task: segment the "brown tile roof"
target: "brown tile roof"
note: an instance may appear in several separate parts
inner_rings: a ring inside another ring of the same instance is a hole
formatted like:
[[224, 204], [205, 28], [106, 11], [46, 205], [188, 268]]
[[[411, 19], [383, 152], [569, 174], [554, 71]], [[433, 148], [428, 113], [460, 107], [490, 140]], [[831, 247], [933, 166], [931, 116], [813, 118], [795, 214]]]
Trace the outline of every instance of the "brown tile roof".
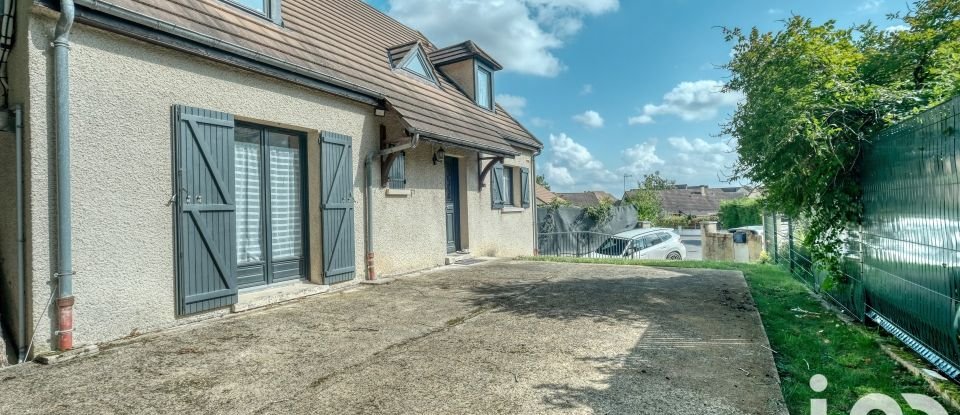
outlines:
[[[750, 189], [737, 187], [719, 188], [711, 188], [703, 186], [690, 186], [680, 185], [673, 189], [662, 190], [658, 192], [664, 213], [669, 214], [678, 214], [698, 216], [708, 216], [718, 214], [721, 202], [728, 200], [751, 197]], [[625, 199], [637, 191], [631, 190], [624, 195]]]
[[559, 197], [554, 193], [539, 184], [535, 184], [535, 194], [538, 204], [545, 204], [550, 203]]
[[590, 207], [599, 205], [601, 200], [608, 199], [612, 202], [616, 202], [618, 200], [611, 194], [604, 191], [583, 191], [585, 192], [569, 193], [556, 193], [557, 196], [569, 201], [572, 205], [580, 207]]
[[[517, 154], [516, 146], [542, 148], [543, 144], [498, 105], [494, 112], [479, 107], [448, 80], [442, 77], [438, 86], [394, 69], [391, 63], [391, 48], [420, 42], [428, 56], [438, 49], [419, 32], [401, 24], [360, 0], [282, 0], [282, 26], [219, 0], [97, 0], [91, 7], [108, 14], [115, 13], [111, 6], [164, 22], [303, 68], [307, 71], [347, 83], [383, 96], [409, 127], [425, 137], [504, 154]], [[158, 25], [160, 30], [169, 30], [163, 25]]]

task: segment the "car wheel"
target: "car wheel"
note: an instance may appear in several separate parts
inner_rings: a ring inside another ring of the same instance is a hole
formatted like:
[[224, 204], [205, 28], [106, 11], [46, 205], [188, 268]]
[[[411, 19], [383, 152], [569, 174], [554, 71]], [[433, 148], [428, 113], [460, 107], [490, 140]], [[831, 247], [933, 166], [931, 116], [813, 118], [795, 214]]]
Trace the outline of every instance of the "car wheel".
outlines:
[[668, 260], [682, 260], [682, 257], [680, 253], [676, 251], [672, 251], [674, 252], [669, 253], [666, 258]]

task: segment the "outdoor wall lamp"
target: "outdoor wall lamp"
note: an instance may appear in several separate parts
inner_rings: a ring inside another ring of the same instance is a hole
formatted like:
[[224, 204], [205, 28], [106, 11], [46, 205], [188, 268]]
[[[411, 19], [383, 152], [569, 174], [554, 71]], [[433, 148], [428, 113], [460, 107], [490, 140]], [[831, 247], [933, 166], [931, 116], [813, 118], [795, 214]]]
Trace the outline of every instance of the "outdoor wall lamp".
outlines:
[[434, 165], [441, 164], [444, 162], [445, 155], [445, 151], [442, 147], [436, 151], [433, 156], [433, 160], [432, 160]]

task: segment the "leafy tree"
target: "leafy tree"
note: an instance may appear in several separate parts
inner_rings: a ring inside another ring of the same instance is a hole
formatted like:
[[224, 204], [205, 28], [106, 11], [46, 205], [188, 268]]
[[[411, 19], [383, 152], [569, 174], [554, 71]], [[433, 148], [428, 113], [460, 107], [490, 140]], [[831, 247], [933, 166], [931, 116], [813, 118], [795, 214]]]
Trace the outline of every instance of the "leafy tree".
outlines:
[[723, 127], [723, 133], [736, 138], [739, 160], [730, 179], [742, 179], [763, 184], [769, 207], [795, 217], [804, 217], [809, 223], [803, 242], [819, 264], [836, 275], [840, 264], [840, 237], [848, 225], [860, 221], [862, 212], [858, 162], [863, 147], [874, 133], [913, 114], [943, 102], [960, 91], [960, 3], [955, 0], [918, 0], [907, 14], [890, 16], [890, 20], [902, 20], [908, 28], [901, 31], [881, 30], [870, 23], [847, 29], [836, 27], [834, 20], [817, 26], [808, 18], [794, 16], [783, 23], [784, 27], [778, 32], [763, 33], [758, 30], [724, 29], [726, 39], [734, 44], [734, 57], [725, 66], [732, 74], [726, 89], [743, 94], [743, 100], [732, 117]]
[[660, 190], [668, 189], [674, 187], [675, 181], [662, 177], [659, 171], [649, 174], [645, 174], [638, 182], [638, 188], [626, 196], [625, 201], [636, 208], [639, 221], [656, 221], [663, 215], [663, 211], [661, 201], [659, 195]]
[[543, 187], [547, 190], [551, 190], [549, 183], [548, 183], [543, 175], [537, 175], [536, 178], [536, 184], [537, 184]]

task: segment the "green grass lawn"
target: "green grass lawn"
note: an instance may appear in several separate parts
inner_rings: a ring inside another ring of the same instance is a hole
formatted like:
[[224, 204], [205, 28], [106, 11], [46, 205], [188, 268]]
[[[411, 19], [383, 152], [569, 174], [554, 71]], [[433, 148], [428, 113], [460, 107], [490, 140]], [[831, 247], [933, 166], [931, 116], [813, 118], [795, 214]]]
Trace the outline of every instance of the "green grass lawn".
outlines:
[[[876, 330], [859, 324], [849, 324], [839, 318], [834, 310], [827, 308], [801, 283], [778, 266], [704, 261], [639, 261], [635, 260], [537, 257], [524, 259], [529, 260], [666, 267], [724, 269], [742, 271], [749, 285], [771, 345], [776, 352], [774, 357], [781, 380], [783, 394], [791, 414], [810, 414], [810, 399], [828, 399], [829, 414], [847, 414], [858, 399], [869, 393], [881, 393], [895, 398], [900, 402], [905, 414], [920, 413], [910, 410], [901, 397], [901, 393], [916, 393], [935, 396], [923, 379], [913, 375], [884, 353], [879, 342], [890, 342]], [[814, 393], [809, 386], [809, 379], [816, 374], [822, 374], [829, 380], [829, 386], [824, 393]], [[810, 313], [793, 311], [796, 307]]]

